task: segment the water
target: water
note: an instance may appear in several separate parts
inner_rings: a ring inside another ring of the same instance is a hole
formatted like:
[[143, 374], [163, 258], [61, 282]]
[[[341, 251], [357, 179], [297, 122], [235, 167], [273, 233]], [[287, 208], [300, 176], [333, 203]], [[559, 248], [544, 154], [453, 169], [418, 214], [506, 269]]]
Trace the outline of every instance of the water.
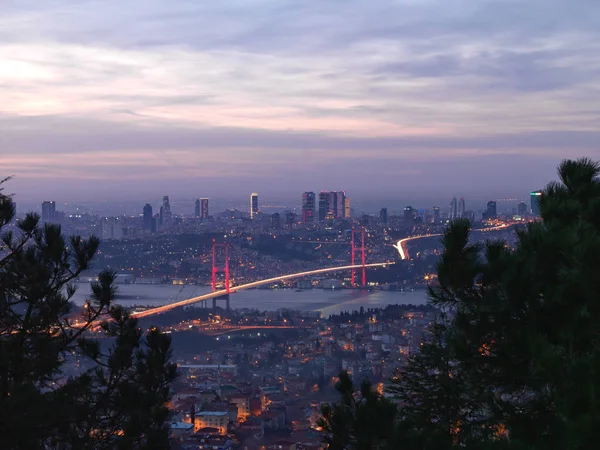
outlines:
[[[328, 290], [316, 289], [298, 291], [291, 289], [254, 289], [231, 294], [230, 299], [231, 308], [251, 308], [263, 311], [271, 311], [284, 308], [307, 311], [320, 311], [324, 317], [344, 311], [350, 311], [359, 310], [362, 305], [365, 309], [376, 308], [396, 304], [426, 304], [426, 291], [399, 292], [393, 291]], [[201, 295], [210, 292], [210, 287], [189, 285], [180, 286], [174, 285], [152, 285], [133, 284], [129, 285], [118, 285], [118, 295], [115, 302], [126, 306], [139, 305], [159, 306]], [[83, 305], [90, 294], [89, 283], [81, 283], [73, 299], [76, 304]], [[224, 306], [224, 302], [218, 303]]]

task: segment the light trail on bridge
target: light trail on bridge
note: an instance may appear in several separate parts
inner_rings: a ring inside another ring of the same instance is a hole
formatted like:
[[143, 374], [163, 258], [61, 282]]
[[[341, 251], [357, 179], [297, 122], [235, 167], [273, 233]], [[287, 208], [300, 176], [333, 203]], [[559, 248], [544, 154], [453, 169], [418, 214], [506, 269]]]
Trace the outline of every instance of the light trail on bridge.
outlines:
[[[353, 265], [333, 267], [308, 271], [285, 275], [235, 286], [229, 287], [229, 292], [232, 293], [290, 279], [301, 278], [307, 276], [323, 274], [333, 272], [362, 268], [364, 266], [360, 264]], [[223, 289], [196, 297], [176, 302], [144, 311], [134, 312], [130, 316], [138, 318], [142, 318], [166, 312], [179, 307], [188, 306], [199, 302], [208, 300], [227, 295], [227, 290]], [[386, 262], [384, 263], [379, 263], [365, 264], [365, 267], [385, 267], [395, 262]]]
[[[409, 259], [408, 248], [407, 250], [406, 243], [415, 240], [433, 237], [442, 236], [444, 233], [436, 233], [434, 234], [430, 234], [411, 236], [402, 239], [397, 242], [393, 247], [397, 249], [400, 257], [403, 261]], [[505, 229], [511, 225], [509, 224], [503, 224], [498, 226], [494, 227], [479, 229], [474, 229], [471, 231], [478, 232], [482, 232], [499, 231]]]

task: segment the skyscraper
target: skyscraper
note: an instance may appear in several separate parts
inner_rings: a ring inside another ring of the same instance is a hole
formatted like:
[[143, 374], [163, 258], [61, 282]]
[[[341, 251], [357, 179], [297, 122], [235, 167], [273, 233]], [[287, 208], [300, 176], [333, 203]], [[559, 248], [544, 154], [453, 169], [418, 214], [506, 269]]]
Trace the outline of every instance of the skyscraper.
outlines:
[[433, 222], [437, 224], [441, 222], [440, 207], [438, 206], [434, 206], [433, 209]]
[[201, 198], [200, 201], [200, 216], [202, 220], [207, 220], [209, 217], [209, 199], [207, 198]]
[[527, 215], [527, 206], [525, 202], [520, 202], [517, 207], [517, 214], [521, 217], [523, 217]]
[[327, 213], [331, 215], [334, 219], [337, 217], [338, 207], [338, 195], [337, 191], [330, 191], [329, 194], [328, 205], [328, 209]]
[[329, 193], [325, 191], [319, 192], [318, 220], [321, 222], [325, 221], [327, 214], [329, 210]]
[[270, 220], [270, 228], [274, 230], [279, 230], [281, 227], [280, 213], [275, 213], [271, 215]]
[[388, 211], [385, 207], [380, 210], [380, 221], [383, 227], [387, 226], [388, 222]]
[[43, 201], [41, 206], [42, 208], [42, 220], [45, 221], [52, 221], [56, 220], [56, 208], [55, 201]]
[[459, 200], [458, 205], [458, 216], [459, 218], [463, 218], [465, 217], [466, 209], [466, 203], [464, 197], [463, 197]]
[[147, 203], [143, 208], [143, 228], [146, 230], [151, 231], [152, 229], [152, 222], [153, 214], [152, 207], [151, 205]]
[[452, 201], [451, 199], [450, 207], [451, 211], [450, 212], [450, 216], [451, 220], [458, 218], [458, 203], [456, 197], [453, 197]]
[[344, 191], [338, 191], [337, 194], [337, 203], [336, 208], [335, 217], [339, 219], [344, 219], [344, 215], [345, 201], [346, 197]]
[[540, 204], [541, 198], [543, 194], [542, 191], [539, 190], [531, 192], [530, 197], [531, 214], [534, 216], [540, 216], [541, 211], [540, 210]]
[[172, 215], [170, 205], [169, 197], [170, 196], [166, 195], [163, 197], [162, 212], [162, 222], [163, 226], [167, 226], [171, 223]]
[[413, 225], [414, 219], [414, 211], [412, 207], [413, 206], [406, 206], [404, 209], [404, 220], [406, 224], [408, 224]]
[[345, 197], [344, 202], [344, 214], [343, 218], [346, 219], [352, 218], [351, 217], [351, 213], [350, 198]]
[[200, 199], [196, 199], [195, 202], [194, 216], [197, 218], [201, 217], [200, 216]]
[[314, 192], [304, 192], [302, 195], [302, 223], [313, 223], [315, 219], [315, 203], [316, 197]]
[[250, 197], [250, 218], [253, 219], [255, 218], [259, 211], [258, 200], [258, 193], [252, 193]]

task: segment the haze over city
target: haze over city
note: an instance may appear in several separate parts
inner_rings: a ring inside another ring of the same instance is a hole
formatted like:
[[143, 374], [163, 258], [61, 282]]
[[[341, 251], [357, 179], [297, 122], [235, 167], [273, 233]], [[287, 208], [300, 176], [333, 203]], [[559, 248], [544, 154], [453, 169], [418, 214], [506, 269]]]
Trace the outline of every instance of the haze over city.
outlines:
[[555, 178], [555, 167], [562, 158], [586, 155], [597, 159], [600, 49], [600, 13], [595, 1], [441, 1], [356, 1], [138, 2], [56, 0], [51, 2], [18, 1], [0, 3], [0, 159], [3, 175], [15, 175], [10, 187], [19, 202], [110, 200], [159, 200], [166, 192], [173, 198], [246, 198], [250, 191], [259, 191], [264, 199], [299, 201], [299, 191], [345, 188], [358, 203], [374, 197], [428, 202], [456, 195], [481, 201], [506, 196], [521, 198]]

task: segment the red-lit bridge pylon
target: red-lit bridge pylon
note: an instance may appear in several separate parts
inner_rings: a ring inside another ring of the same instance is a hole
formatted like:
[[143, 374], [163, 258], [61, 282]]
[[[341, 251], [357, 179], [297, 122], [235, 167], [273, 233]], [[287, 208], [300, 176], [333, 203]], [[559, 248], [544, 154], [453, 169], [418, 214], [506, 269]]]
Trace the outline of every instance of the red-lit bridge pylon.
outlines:
[[[361, 243], [360, 247], [356, 248], [356, 230], [352, 228], [351, 239], [351, 265], [354, 266], [356, 265], [355, 260], [355, 255], [357, 251], [361, 251], [361, 284], [362, 288], [366, 288], [366, 274], [365, 251], [365, 227], [361, 227]], [[351, 271], [351, 283], [353, 288], [356, 287], [356, 278], [355, 267]]]

